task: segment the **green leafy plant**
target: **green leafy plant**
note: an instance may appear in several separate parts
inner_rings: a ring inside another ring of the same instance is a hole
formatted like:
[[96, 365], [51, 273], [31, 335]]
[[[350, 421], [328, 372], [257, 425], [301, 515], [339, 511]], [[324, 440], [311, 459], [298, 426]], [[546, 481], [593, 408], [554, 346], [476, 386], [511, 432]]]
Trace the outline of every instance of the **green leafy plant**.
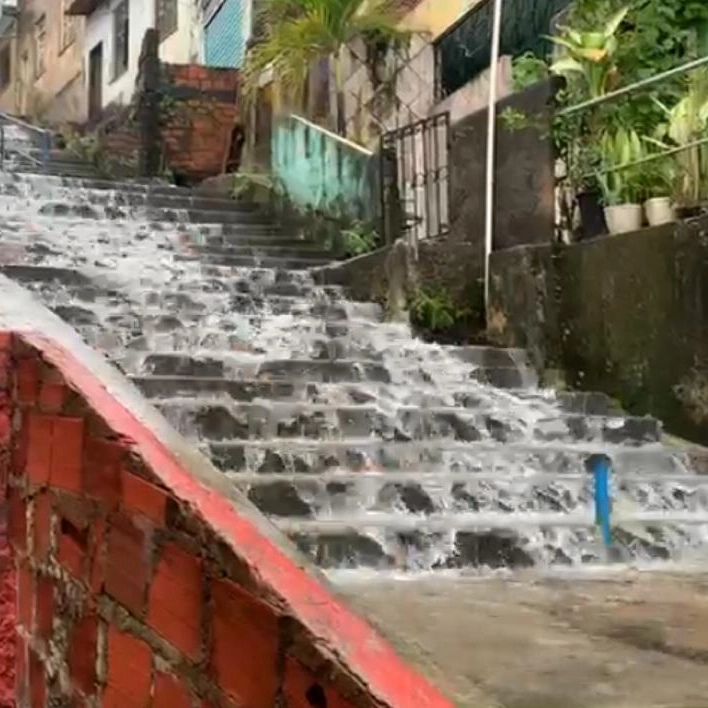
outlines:
[[618, 69], [614, 59], [618, 46], [617, 33], [630, 8], [626, 6], [612, 16], [601, 30], [582, 31], [568, 27], [561, 27], [562, 35], [558, 37], [548, 37], [551, 41], [565, 50], [565, 55], [554, 62], [550, 68], [551, 73], [565, 77], [571, 80], [581, 77], [591, 99], [606, 94], [617, 79]]
[[263, 195], [271, 196], [276, 190], [276, 182], [272, 176], [266, 173], [244, 173], [234, 173], [233, 178], [231, 194], [232, 198], [238, 200], [262, 200]]
[[[647, 140], [664, 149], [675, 147], [685, 147], [708, 136], [708, 69], [698, 69], [687, 80], [687, 92], [671, 109], [655, 98], [667, 121], [658, 126], [656, 133], [657, 137], [648, 137]], [[695, 205], [708, 196], [708, 145], [690, 147], [677, 153], [675, 160], [676, 170], [678, 177], [677, 196], [685, 205]]]
[[270, 67], [286, 95], [295, 96], [301, 94], [310, 66], [317, 60], [330, 56], [333, 83], [339, 99], [334, 107], [337, 128], [342, 128], [344, 77], [342, 62], [342, 49], [357, 39], [378, 43], [385, 42], [400, 43], [407, 42], [414, 33], [410, 30], [401, 28], [391, 0], [264, 0], [260, 24], [264, 29], [264, 35], [249, 54], [244, 73], [244, 84], [247, 94], [253, 95], [257, 90], [262, 72]]
[[360, 221], [355, 221], [350, 228], [342, 230], [341, 235], [341, 253], [346, 257], [353, 257], [369, 253], [377, 248], [380, 240], [377, 232], [370, 224]]
[[464, 319], [465, 313], [457, 309], [449, 293], [443, 287], [430, 291], [422, 290], [416, 293], [411, 306], [411, 312], [414, 323], [422, 329], [432, 333], [439, 333], [452, 329], [459, 320]]
[[513, 132], [514, 131], [522, 130], [530, 126], [530, 120], [526, 113], [517, 109], [511, 107], [507, 107], [502, 111], [500, 112], [499, 117], [506, 129]]
[[603, 169], [599, 174], [598, 178], [602, 187], [606, 205], [610, 206], [614, 205], [640, 202], [642, 193], [643, 179], [642, 167], [621, 167], [642, 159], [646, 156], [646, 150], [639, 135], [632, 129], [620, 128], [612, 132], [607, 132], [602, 135], [600, 143], [600, 149], [603, 160]]
[[515, 91], [520, 91], [549, 77], [549, 68], [547, 63], [532, 52], [527, 52], [514, 58], [512, 62], [512, 78]]

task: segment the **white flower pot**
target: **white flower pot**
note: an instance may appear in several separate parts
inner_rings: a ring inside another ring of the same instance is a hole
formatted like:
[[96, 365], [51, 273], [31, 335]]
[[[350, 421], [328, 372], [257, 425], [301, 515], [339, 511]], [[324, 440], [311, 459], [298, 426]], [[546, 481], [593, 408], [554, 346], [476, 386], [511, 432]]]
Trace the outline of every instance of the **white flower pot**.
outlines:
[[606, 207], [605, 210], [605, 216], [608, 227], [611, 234], [616, 234], [640, 230], [643, 222], [643, 213], [642, 206], [638, 204], [622, 204]]
[[647, 200], [644, 204], [644, 208], [649, 226], [655, 226], [672, 222], [676, 220], [675, 212], [673, 206], [669, 197], [657, 197]]

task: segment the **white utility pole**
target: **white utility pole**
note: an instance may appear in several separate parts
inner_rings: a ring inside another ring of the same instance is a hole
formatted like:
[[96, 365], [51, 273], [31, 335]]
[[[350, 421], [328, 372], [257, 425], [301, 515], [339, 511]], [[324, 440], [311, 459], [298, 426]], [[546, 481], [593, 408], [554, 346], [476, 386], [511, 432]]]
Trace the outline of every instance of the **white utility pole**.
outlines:
[[498, 96], [498, 84], [501, 32], [503, 0], [494, 0], [493, 17], [493, 25], [491, 47], [491, 59], [489, 79], [489, 94], [488, 117], [487, 147], [486, 190], [485, 215], [485, 251], [484, 294], [485, 310], [488, 311], [490, 291], [490, 258], [493, 247], [495, 198], [494, 200], [495, 182], [496, 140], [496, 107]]

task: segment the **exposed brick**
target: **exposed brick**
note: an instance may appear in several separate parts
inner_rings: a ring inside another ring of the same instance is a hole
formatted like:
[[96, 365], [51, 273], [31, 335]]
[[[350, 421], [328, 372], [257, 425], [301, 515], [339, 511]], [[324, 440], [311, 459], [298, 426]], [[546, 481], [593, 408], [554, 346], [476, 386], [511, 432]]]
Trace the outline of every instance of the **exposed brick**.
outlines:
[[4, 447], [8, 445], [11, 439], [12, 430], [12, 426], [10, 412], [8, 407], [3, 406], [0, 410], [0, 446]]
[[158, 673], [155, 680], [154, 694], [152, 708], [192, 708], [192, 697], [188, 689], [183, 682], [174, 676], [162, 673]]
[[138, 512], [160, 526], [164, 524], [166, 507], [168, 496], [166, 492], [124, 469], [122, 475], [122, 503], [126, 510], [132, 512]]
[[114, 515], [110, 522], [107, 552], [105, 586], [106, 592], [136, 615], [140, 615], [144, 611], [146, 588], [149, 576], [150, 560], [146, 537], [144, 531], [136, 527], [129, 518], [123, 515]]
[[71, 631], [70, 636], [68, 655], [68, 663], [71, 676], [75, 684], [84, 694], [89, 695], [94, 693], [96, 689], [96, 673], [98, 630], [98, 621], [96, 615], [88, 615], [78, 621]]
[[15, 661], [15, 683], [17, 700], [18, 706], [26, 706], [29, 686], [28, 663], [28, 647], [27, 642], [24, 637], [16, 630]]
[[22, 405], [30, 405], [36, 403], [39, 390], [40, 378], [40, 374], [39, 361], [35, 358], [21, 358], [16, 365], [16, 376], [17, 384], [16, 401]]
[[326, 706], [326, 708], [354, 708], [352, 704], [340, 697], [336, 691], [321, 682], [306, 668], [295, 659], [288, 657], [286, 661], [286, 666], [283, 690], [288, 708], [311, 708], [315, 706]]
[[[211, 670], [219, 686], [239, 703], [249, 706], [274, 706], [277, 687], [276, 659], [278, 648], [278, 621], [275, 611], [254, 598], [230, 581], [219, 580], [212, 583], [212, 641]], [[233, 670], [238, 665], [239, 671]]]
[[50, 638], [52, 634], [52, 627], [54, 612], [54, 583], [51, 577], [41, 576], [37, 578], [36, 589], [36, 604], [35, 619], [36, 631], [40, 637], [46, 640]]
[[30, 702], [31, 708], [45, 708], [46, 694], [46, 675], [44, 665], [39, 656], [30, 648], [29, 651], [29, 674], [30, 696]]
[[33, 555], [37, 560], [44, 560], [49, 552], [51, 539], [52, 504], [49, 493], [44, 492], [37, 495], [34, 502]]
[[193, 659], [198, 657], [201, 645], [202, 593], [202, 572], [200, 560], [176, 545], [169, 543], [162, 551], [150, 589], [149, 605], [147, 623], [184, 654]]
[[6, 331], [2, 331], [0, 334], [0, 351], [5, 352], [12, 351], [13, 346], [14, 336], [12, 332]]
[[67, 398], [68, 390], [66, 386], [61, 383], [56, 383], [46, 382], [41, 384], [39, 394], [39, 407], [43, 412], [50, 413], [59, 413], [63, 408]]
[[82, 488], [83, 449], [84, 433], [84, 420], [79, 418], [66, 418], [56, 417], [54, 421], [52, 443], [51, 476], [51, 484], [58, 488], [76, 492], [80, 492]]
[[43, 485], [49, 482], [51, 471], [51, 462], [53, 421], [51, 417], [34, 413], [30, 413], [27, 418], [28, 434], [27, 466], [26, 471], [30, 482], [37, 485]]
[[27, 509], [25, 501], [16, 489], [9, 495], [8, 506], [8, 538], [18, 552], [22, 553], [26, 552], [28, 540], [27, 521]]
[[91, 589], [94, 593], [100, 592], [103, 588], [105, 580], [106, 552], [105, 544], [106, 532], [106, 521], [103, 519], [97, 519], [92, 528], [92, 542], [90, 556], [89, 582]]
[[90, 438], [86, 441], [85, 452], [84, 483], [87, 493], [103, 501], [111, 508], [116, 507], [120, 498], [120, 481], [121, 463], [126, 453], [125, 447], [116, 442]]
[[146, 708], [150, 697], [151, 687], [152, 653], [148, 645], [133, 635], [122, 632], [111, 624], [108, 633], [108, 669], [107, 684], [102, 703], [103, 708]]
[[18, 609], [17, 616], [19, 623], [29, 631], [31, 631], [34, 600], [35, 584], [35, 580], [34, 573], [26, 563], [21, 563], [18, 568], [17, 575], [17, 601]]
[[75, 578], [83, 580], [85, 576], [85, 561], [86, 557], [85, 550], [72, 534], [62, 533], [59, 535], [58, 548], [58, 560]]

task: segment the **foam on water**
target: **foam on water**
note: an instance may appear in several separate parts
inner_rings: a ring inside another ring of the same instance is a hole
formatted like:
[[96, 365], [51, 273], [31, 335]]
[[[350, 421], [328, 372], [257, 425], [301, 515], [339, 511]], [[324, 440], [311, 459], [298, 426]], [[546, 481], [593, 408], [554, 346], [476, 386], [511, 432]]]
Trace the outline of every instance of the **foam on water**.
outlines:
[[[174, 223], [154, 224], [148, 205], [127, 206], [124, 195], [112, 190], [82, 190], [54, 178], [2, 175], [0, 181], [0, 228], [3, 234], [0, 263], [37, 265], [78, 270], [91, 279], [91, 284], [30, 284], [51, 307], [73, 308], [79, 330], [90, 343], [117, 360], [128, 373], [147, 374], [146, 359], [151, 353], [179, 353], [222, 360], [225, 376], [235, 380], [257, 379], [264, 363], [285, 360], [329, 361], [316, 355], [337, 324], [317, 316], [318, 308], [339, 305], [347, 332], [336, 338], [345, 352], [340, 361], [355, 361], [354, 372], [376, 365], [388, 375], [381, 380], [317, 384], [307, 405], [288, 407], [258, 398], [259, 419], [244, 417], [245, 408], [224, 394], [170, 400], [169, 420], [188, 435], [200, 410], [210, 406], [222, 407], [234, 419], [272, 431], [320, 411], [322, 431], [316, 440], [294, 436], [275, 442], [286, 474], [304, 468], [312, 471], [310, 486], [299, 480], [301, 497], [315, 512], [300, 529], [345, 526], [376, 543], [403, 568], [425, 570], [445, 564], [459, 545], [459, 530], [493, 529], [516, 534], [526, 554], [542, 565], [560, 562], [576, 565], [602, 557], [592, 519], [592, 492], [581, 462], [590, 450], [605, 451], [615, 459], [617, 513], [629, 559], [639, 563], [655, 558], [702, 559], [708, 536], [708, 481], [695, 476], [687, 461], [652, 444], [639, 449], [602, 442], [602, 431], [624, 425], [609, 418], [588, 419], [588, 439], [579, 441], [570, 437], [566, 416], [552, 390], [505, 391], [474, 380], [475, 368], [447, 348], [417, 340], [407, 324], [382, 323], [380, 308], [345, 302], [337, 290], [318, 287], [309, 272], [207, 265], [198, 261], [191, 247], [221, 230], [218, 225], [187, 224], [185, 211], [174, 210]], [[324, 466], [318, 457], [329, 442], [340, 446], [343, 458], [356, 451], [367, 475], [335, 495], [318, 481], [314, 470], [347, 473], [346, 464]], [[452, 440], [444, 423], [426, 421], [424, 438], [410, 428], [411, 405], [444, 418], [447, 408], [476, 431], [477, 438], [464, 445]], [[386, 492], [386, 469], [398, 469], [422, 474], [412, 481], [435, 511], [414, 514], [397, 487]], [[370, 407], [381, 426], [365, 439], [341, 438], [341, 407]], [[244, 471], [254, 474], [264, 466], [271, 440], [245, 442]], [[305, 294], [278, 298], [267, 293], [282, 284], [292, 284]], [[417, 534], [401, 558], [400, 533]], [[467, 410], [459, 405], [460, 392], [475, 404]], [[500, 428], [507, 443], [497, 440]]]

